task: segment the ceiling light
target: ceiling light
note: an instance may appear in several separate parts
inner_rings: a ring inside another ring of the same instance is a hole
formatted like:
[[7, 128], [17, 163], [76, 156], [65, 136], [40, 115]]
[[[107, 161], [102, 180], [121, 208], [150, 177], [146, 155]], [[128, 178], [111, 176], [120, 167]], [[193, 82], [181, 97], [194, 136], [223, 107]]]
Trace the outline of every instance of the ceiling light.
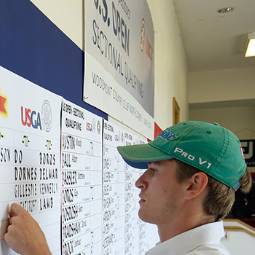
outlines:
[[218, 9], [217, 12], [221, 14], [224, 14], [232, 12], [234, 9], [233, 7], [223, 7], [225, 8]]
[[245, 57], [248, 57], [255, 56], [255, 32], [251, 33], [249, 33], [248, 36], [249, 41], [247, 49], [245, 55]]

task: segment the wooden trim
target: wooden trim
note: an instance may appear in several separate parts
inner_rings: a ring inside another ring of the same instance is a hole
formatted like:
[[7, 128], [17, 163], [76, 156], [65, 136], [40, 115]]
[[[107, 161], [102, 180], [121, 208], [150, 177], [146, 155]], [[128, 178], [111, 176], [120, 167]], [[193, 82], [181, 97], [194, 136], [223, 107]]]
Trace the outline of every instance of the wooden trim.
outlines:
[[224, 219], [224, 222], [228, 222], [235, 223], [235, 222], [243, 226], [224, 226], [224, 228], [226, 231], [243, 232], [244, 232], [254, 237], [255, 237], [255, 228], [254, 228], [242, 221], [237, 219]]
[[244, 228], [240, 226], [226, 226], [224, 227], [225, 231], [230, 232], [244, 232], [254, 237], [255, 237], [255, 232], [252, 231]]
[[172, 113], [173, 119], [172, 117], [173, 121], [173, 124], [178, 124], [176, 123], [180, 122], [180, 108], [178, 103], [175, 97], [173, 97], [172, 102], [172, 109], [173, 109]]

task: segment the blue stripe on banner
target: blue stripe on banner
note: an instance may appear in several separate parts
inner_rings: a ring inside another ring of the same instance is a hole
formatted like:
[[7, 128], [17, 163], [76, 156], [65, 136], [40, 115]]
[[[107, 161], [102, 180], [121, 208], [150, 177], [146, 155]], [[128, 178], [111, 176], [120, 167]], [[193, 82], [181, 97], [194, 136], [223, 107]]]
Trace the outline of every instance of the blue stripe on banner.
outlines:
[[43, 14], [43, 13], [28, 0], [0, 0], [0, 65], [9, 70], [53, 92], [102, 117], [107, 119], [107, 114], [88, 104], [82, 101], [83, 94], [84, 52]]

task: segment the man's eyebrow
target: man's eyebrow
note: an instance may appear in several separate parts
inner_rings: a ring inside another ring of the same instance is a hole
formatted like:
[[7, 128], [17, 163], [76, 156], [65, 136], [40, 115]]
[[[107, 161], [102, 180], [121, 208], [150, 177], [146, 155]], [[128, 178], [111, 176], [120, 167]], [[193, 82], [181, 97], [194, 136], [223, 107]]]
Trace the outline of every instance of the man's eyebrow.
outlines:
[[161, 161], [157, 161], [153, 162], [148, 162], [148, 166], [152, 164], [156, 165], [160, 165], [161, 163]]
[[[157, 170], [157, 166], [160, 164], [157, 162], [152, 162], [148, 163], [148, 169], [155, 170]], [[155, 167], [154, 168], [154, 166], [155, 166]]]

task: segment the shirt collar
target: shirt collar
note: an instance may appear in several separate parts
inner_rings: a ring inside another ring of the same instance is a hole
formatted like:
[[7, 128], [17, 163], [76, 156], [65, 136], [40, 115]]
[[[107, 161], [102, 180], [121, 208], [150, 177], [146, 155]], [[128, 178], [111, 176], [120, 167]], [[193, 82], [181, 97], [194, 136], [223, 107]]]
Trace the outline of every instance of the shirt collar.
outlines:
[[185, 254], [190, 251], [201, 245], [206, 244], [218, 244], [225, 235], [224, 231], [223, 222], [219, 221], [220, 222], [216, 222], [203, 225], [187, 231], [157, 245], [149, 251], [146, 255], [151, 255], [155, 254], [160, 255], [170, 254], [179, 255]]

